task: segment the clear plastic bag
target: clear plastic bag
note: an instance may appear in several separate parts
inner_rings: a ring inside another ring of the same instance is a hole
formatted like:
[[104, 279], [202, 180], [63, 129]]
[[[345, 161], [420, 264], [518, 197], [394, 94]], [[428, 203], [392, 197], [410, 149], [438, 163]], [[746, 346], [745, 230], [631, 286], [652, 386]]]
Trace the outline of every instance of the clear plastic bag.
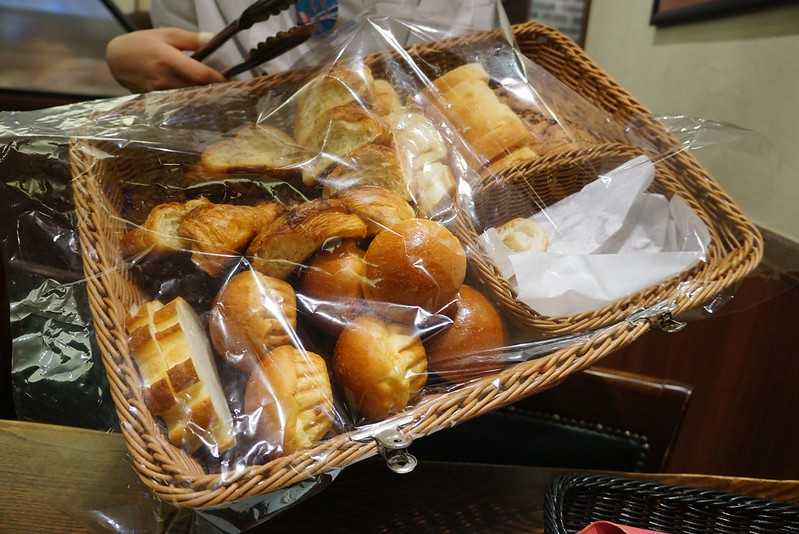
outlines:
[[[253, 80], [76, 105], [39, 112], [5, 115], [0, 123], [5, 180], [39, 221], [73, 201], [80, 252], [70, 234], [54, 230], [49, 235], [85, 289], [100, 352], [109, 375], [116, 409], [138, 473], [161, 498], [189, 508], [224, 507], [342, 467], [380, 450], [397, 471], [408, 469], [413, 460], [404, 451], [411, 438], [437, 431], [542, 389], [637, 338], [653, 324], [676, 329], [674, 315], [707, 302], [747, 274], [758, 262], [763, 248], [756, 229], [690, 155], [691, 148], [725, 141], [736, 129], [703, 121], [670, 129], [631, 103], [611, 81], [585, 71], [586, 58], [546, 28], [533, 24], [511, 28], [450, 38], [450, 32], [392, 17], [364, 16], [356, 26], [335, 33], [302, 59], [307, 67]], [[47, 191], [49, 171], [62, 176], [58, 191]], [[26, 239], [17, 234], [16, 252], [22, 254]]]

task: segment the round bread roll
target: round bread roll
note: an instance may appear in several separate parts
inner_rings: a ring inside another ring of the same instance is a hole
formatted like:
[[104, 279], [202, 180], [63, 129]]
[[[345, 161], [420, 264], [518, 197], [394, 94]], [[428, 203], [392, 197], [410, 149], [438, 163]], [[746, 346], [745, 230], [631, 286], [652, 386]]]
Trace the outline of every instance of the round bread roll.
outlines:
[[332, 390], [324, 358], [311, 352], [303, 352], [292, 346], [285, 344], [260, 357], [258, 366], [253, 369], [245, 388], [244, 409], [249, 419], [247, 427], [253, 430], [253, 439], [264, 444], [271, 455], [289, 454], [312, 445], [320, 440], [331, 428], [334, 415], [334, 408]]
[[419, 338], [412, 335], [411, 330], [404, 326], [385, 322], [373, 316], [365, 315], [358, 318], [345, 328], [337, 341], [334, 353], [334, 370], [337, 379], [344, 389], [351, 408], [362, 417], [369, 419], [379, 419], [401, 411], [426, 383], [427, 361], [424, 348]]
[[364, 261], [364, 251], [359, 248], [355, 240], [345, 240], [337, 247], [330, 251], [323, 251], [315, 255], [308, 265], [300, 281], [301, 293], [316, 299], [325, 300], [340, 298], [361, 298], [363, 294], [361, 285], [366, 272], [366, 267]]
[[537, 252], [546, 252], [549, 245], [549, 239], [544, 229], [537, 223], [531, 219], [519, 218], [515, 218], [500, 226], [496, 230], [498, 235], [506, 247], [516, 252], [536, 251]]
[[311, 317], [314, 323], [322, 330], [332, 335], [338, 335], [342, 327], [363, 312], [364, 304], [359, 300], [363, 297], [362, 282], [366, 274], [366, 267], [364, 261], [364, 251], [359, 248], [354, 240], [344, 240], [335, 250], [319, 252], [310, 262], [300, 281], [300, 294], [314, 300], [305, 306], [312, 306]]
[[501, 354], [474, 354], [480, 352], [505, 346], [507, 342], [507, 331], [501, 316], [491, 302], [478, 291], [468, 285], [462, 285], [457, 297], [458, 308], [452, 326], [432, 337], [426, 343], [430, 370], [451, 382], [462, 382], [490, 371], [498, 369], [501, 365]]
[[458, 239], [441, 224], [425, 219], [414, 218], [406, 220], [378, 233], [370, 245], [365, 256], [367, 278], [363, 282], [363, 293], [367, 299], [419, 307], [431, 312], [436, 312], [449, 304], [455, 297], [464, 280], [466, 271], [466, 255]]
[[257, 362], [257, 354], [264, 354], [272, 348], [292, 343], [292, 333], [296, 327], [296, 298], [292, 286], [281, 280], [264, 275], [254, 270], [239, 273], [229, 280], [217, 296], [210, 313], [209, 324], [210, 337], [217, 352], [225, 361], [245, 371], [249, 371]]

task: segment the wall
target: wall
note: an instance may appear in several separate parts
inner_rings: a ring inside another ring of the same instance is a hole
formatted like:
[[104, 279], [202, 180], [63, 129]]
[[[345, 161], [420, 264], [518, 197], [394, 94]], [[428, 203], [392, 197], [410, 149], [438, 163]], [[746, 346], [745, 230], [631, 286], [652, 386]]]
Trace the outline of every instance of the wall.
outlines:
[[114, 0], [117, 6], [125, 13], [129, 13], [135, 10], [145, 11], [149, 9], [150, 5], [150, 0]]
[[799, 241], [799, 94], [799, 5], [788, 5], [742, 15], [659, 29], [648, 25], [652, 0], [593, 0], [589, 17], [586, 51], [615, 78], [656, 114], [683, 114], [731, 122], [754, 130], [761, 135], [743, 135], [747, 141], [700, 150], [696, 153], [758, 224]]
[[583, 36], [583, 21], [585, 10], [585, 4], [586, 0], [531, 0], [529, 10], [529, 18], [534, 19], [557, 28], [579, 43]]

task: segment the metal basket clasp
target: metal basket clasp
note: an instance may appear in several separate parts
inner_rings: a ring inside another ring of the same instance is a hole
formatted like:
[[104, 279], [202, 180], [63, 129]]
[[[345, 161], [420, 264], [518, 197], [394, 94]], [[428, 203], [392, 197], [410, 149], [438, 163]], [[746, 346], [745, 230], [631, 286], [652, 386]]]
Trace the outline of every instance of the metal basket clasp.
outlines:
[[371, 440], [375, 441], [378, 451], [385, 461], [388, 468], [395, 473], [402, 474], [410, 473], [418, 464], [417, 458], [407, 451], [413, 440], [400, 429], [412, 421], [412, 417], [407, 416], [399, 419], [392, 419], [363, 428], [359, 431], [354, 432], [351, 437], [352, 440], [365, 443]]
[[663, 301], [647, 308], [635, 312], [628, 317], [627, 321], [631, 326], [641, 321], [647, 321], [655, 328], [667, 333], [675, 333], [681, 331], [687, 326], [686, 322], [680, 321], [674, 318], [673, 312], [676, 308], [676, 304], [672, 301]]

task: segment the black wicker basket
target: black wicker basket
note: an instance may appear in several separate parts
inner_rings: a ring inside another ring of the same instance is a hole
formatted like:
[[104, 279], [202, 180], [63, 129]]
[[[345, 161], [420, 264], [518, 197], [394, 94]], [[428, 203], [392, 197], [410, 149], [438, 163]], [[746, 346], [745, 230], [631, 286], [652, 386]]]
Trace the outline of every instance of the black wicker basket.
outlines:
[[603, 520], [672, 534], [799, 534], [799, 506], [713, 491], [663, 485], [655, 482], [596, 475], [572, 475], [557, 478], [549, 487], [545, 503], [546, 533], [551, 534], [575, 534], [593, 521]]

